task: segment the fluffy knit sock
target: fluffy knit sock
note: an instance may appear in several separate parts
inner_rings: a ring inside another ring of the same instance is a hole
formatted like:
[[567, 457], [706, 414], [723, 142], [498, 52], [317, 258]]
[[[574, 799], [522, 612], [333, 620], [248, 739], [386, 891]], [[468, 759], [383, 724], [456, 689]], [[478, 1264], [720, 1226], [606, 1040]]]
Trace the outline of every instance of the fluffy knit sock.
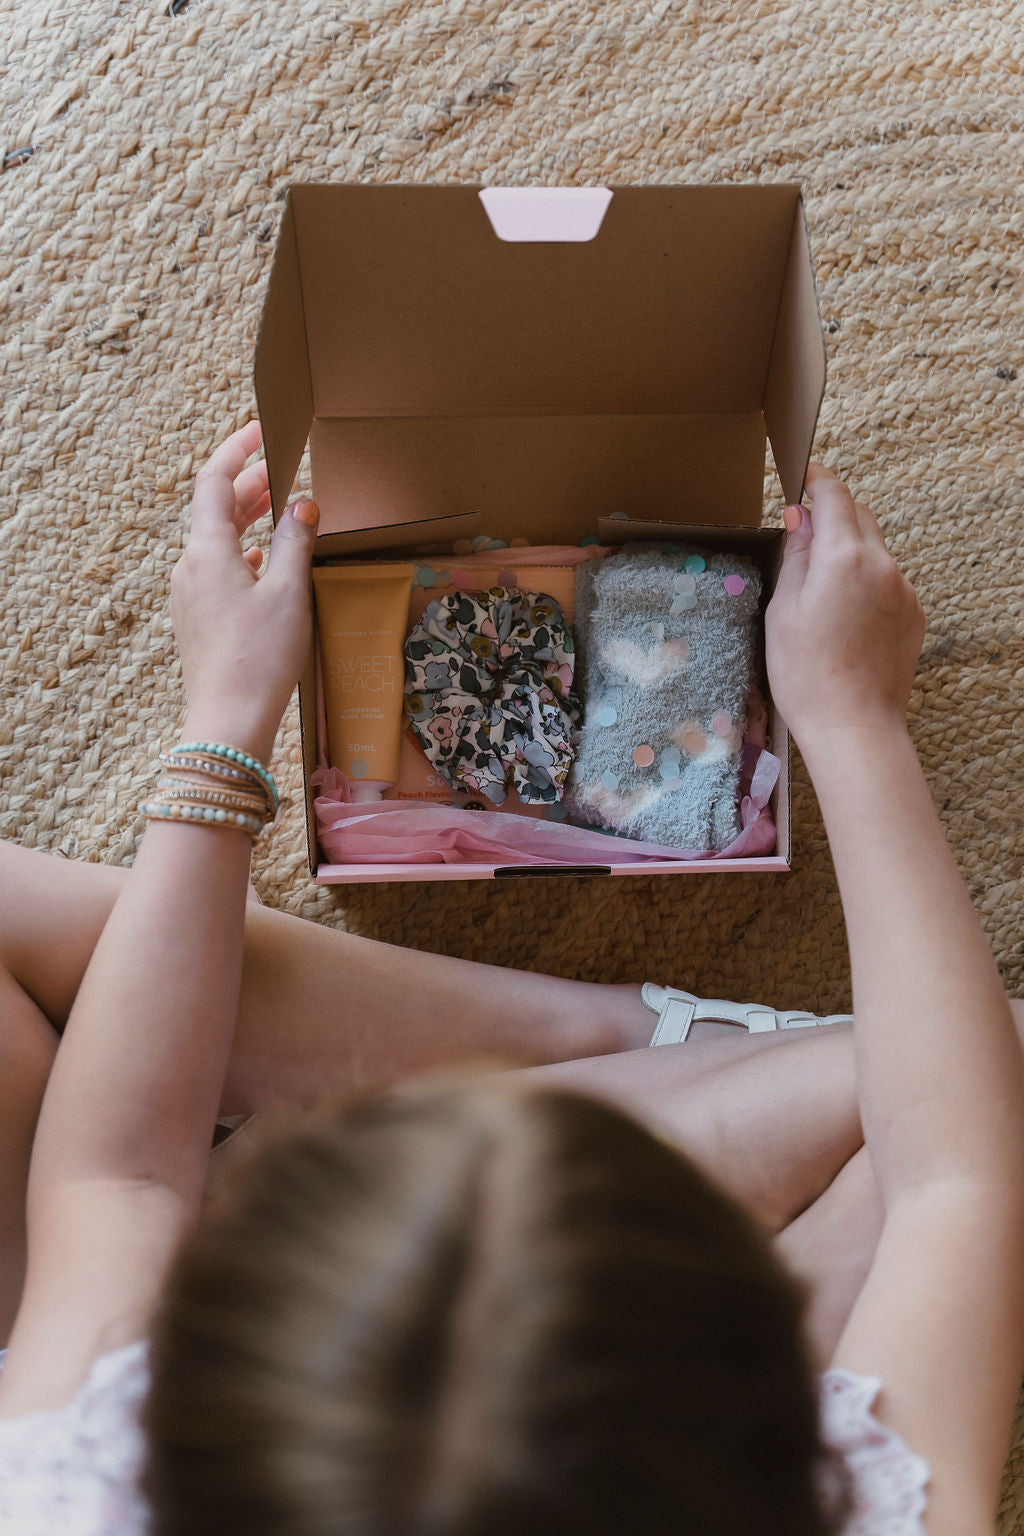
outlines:
[[632, 544], [616, 555], [578, 566], [574, 602], [577, 655], [576, 685], [583, 699], [583, 728], [564, 803], [572, 820], [609, 827], [628, 836], [691, 850], [719, 851], [739, 833], [738, 787], [749, 684], [754, 676], [762, 583], [758, 568], [747, 557], [676, 545]]

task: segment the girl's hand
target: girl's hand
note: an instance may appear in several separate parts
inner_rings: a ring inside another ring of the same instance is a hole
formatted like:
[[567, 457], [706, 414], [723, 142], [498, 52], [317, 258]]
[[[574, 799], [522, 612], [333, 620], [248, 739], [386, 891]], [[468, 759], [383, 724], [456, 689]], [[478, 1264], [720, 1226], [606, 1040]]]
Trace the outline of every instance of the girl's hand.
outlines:
[[[287, 510], [275, 528], [265, 573], [258, 577], [259, 550], [241, 551], [240, 536], [271, 507], [265, 461], [244, 470], [245, 461], [262, 443], [261, 425], [255, 420], [228, 438], [197, 473], [188, 545], [171, 573], [171, 608], [188, 701], [184, 736], [225, 742], [251, 752], [266, 764], [271, 756], [277, 729], [307, 658], [311, 639], [310, 566], [318, 513], [313, 502], [299, 502]], [[306, 508], [314, 511], [311, 525], [295, 515]]]
[[889, 554], [875, 519], [865, 506], [855, 503], [848, 489], [824, 467], [814, 462], [808, 468], [806, 496], [813, 501], [813, 513], [802, 507], [786, 509], [787, 547], [777, 586], [766, 616], [767, 667], [773, 697], [802, 748], [823, 733], [846, 728], [905, 729], [907, 705], [925, 629], [925, 618], [914, 591]]

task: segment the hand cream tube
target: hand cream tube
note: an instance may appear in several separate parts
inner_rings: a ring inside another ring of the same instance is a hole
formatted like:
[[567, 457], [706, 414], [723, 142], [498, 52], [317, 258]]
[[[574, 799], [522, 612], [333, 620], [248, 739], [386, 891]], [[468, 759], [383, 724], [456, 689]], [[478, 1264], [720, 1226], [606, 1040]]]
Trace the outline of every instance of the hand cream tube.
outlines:
[[384, 789], [396, 782], [404, 720], [405, 642], [413, 572], [411, 564], [382, 563], [314, 567], [313, 573], [330, 764], [346, 774], [354, 801], [380, 800]]

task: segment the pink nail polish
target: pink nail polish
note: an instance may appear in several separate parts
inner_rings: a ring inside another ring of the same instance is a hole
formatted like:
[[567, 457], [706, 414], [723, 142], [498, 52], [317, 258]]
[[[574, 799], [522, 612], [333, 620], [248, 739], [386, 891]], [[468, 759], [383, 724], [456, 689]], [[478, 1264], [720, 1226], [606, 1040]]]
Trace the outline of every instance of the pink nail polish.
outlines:
[[784, 524], [788, 532], [794, 532], [801, 524], [803, 516], [803, 509], [797, 505], [787, 505], [784, 510], [783, 515]]
[[293, 509], [293, 517], [311, 526], [317, 523], [319, 515], [319, 509], [316, 503], [312, 501], [303, 501], [295, 505]]

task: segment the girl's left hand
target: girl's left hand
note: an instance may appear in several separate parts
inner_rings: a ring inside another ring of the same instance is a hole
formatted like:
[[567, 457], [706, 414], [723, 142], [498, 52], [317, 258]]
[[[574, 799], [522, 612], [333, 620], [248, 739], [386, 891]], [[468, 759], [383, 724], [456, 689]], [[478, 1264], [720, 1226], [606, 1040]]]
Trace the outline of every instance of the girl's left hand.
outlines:
[[[265, 460], [244, 470], [245, 461], [263, 442], [258, 420], [229, 436], [197, 474], [188, 544], [171, 574], [171, 608], [188, 701], [185, 734], [241, 747], [268, 763], [280, 721], [308, 657], [312, 634], [310, 568], [318, 515], [314, 502], [297, 502], [282, 515], [273, 534], [266, 570], [258, 577], [260, 550], [241, 551], [241, 535], [271, 507]], [[295, 515], [305, 509], [313, 509], [312, 524]]]

